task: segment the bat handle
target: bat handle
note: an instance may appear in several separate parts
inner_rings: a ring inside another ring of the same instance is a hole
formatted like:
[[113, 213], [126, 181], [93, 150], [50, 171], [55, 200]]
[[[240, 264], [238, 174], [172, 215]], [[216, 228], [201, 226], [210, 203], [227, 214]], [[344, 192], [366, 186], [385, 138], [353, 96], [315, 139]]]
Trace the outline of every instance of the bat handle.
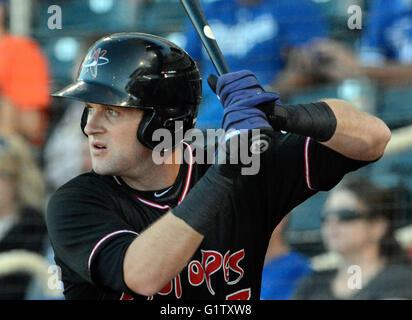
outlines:
[[205, 45], [207, 51], [217, 72], [218, 75], [220, 76], [227, 73], [230, 73], [230, 70], [222, 53], [220, 49], [216, 50], [210, 50], [210, 53], [209, 50], [208, 45]]
[[[213, 64], [219, 76], [226, 74], [231, 72], [225, 59], [215, 39], [210, 39], [209, 37], [208, 41], [203, 41], [203, 44], [209, 56], [209, 57]], [[206, 37], [205, 33], [200, 33], [201, 38], [202, 38]], [[204, 28], [208, 27], [210, 28], [211, 27], [207, 26]]]
[[[208, 24], [204, 27], [203, 33], [201, 30], [197, 29], [199, 37], [200, 37], [205, 48], [219, 76], [226, 74], [231, 72], [226, 61], [216, 41]], [[204, 31], [207, 27], [209, 31]], [[201, 28], [198, 25], [197, 28]]]
[[217, 60], [219, 61], [215, 61], [214, 64], [216, 70], [219, 75], [220, 76], [224, 74], [230, 73], [230, 70], [225, 62], [225, 60]]

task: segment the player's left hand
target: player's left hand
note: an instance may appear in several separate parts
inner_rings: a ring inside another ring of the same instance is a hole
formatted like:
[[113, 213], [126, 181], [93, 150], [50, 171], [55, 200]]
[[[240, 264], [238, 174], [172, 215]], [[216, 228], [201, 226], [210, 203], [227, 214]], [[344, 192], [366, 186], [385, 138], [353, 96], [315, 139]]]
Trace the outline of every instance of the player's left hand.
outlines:
[[224, 109], [224, 113], [222, 123], [222, 128], [226, 131], [233, 129], [237, 130], [244, 129], [250, 130], [255, 129], [271, 128], [266, 115], [258, 106], [264, 104], [270, 103], [274, 106], [279, 97], [277, 93], [265, 92], [254, 74], [248, 70], [241, 70], [243, 71], [233, 72], [217, 77], [213, 74], [209, 75], [207, 80], [210, 87], [217, 95]]

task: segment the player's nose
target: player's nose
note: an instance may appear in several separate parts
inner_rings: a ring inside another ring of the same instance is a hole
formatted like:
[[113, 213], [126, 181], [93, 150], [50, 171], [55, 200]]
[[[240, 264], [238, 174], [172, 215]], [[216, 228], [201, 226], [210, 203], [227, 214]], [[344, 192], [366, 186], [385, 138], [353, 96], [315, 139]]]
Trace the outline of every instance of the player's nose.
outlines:
[[85, 134], [89, 135], [88, 136], [99, 133], [103, 133], [104, 131], [104, 127], [103, 122], [104, 118], [103, 114], [103, 110], [99, 108], [91, 108], [89, 112], [88, 113], [86, 125], [84, 129]]

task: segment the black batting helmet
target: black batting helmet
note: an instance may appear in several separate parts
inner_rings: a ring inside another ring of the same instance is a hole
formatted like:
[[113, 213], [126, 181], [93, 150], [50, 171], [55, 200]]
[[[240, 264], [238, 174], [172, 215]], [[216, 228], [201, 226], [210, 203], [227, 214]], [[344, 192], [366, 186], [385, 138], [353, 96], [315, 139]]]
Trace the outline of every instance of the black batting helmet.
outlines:
[[[57, 97], [62, 97], [75, 99], [86, 102], [122, 107], [144, 109], [144, 114], [138, 129], [137, 136], [140, 142], [152, 150], [158, 142], [153, 141], [152, 136], [156, 129], [165, 128], [173, 132], [176, 120], [183, 121], [183, 132], [195, 126], [199, 106], [201, 99], [201, 77], [195, 61], [182, 49], [168, 40], [152, 35], [140, 33], [117, 33], [103, 38], [94, 43], [81, 63], [78, 73], [76, 82], [52, 96]], [[87, 113], [83, 112], [81, 127], [83, 131], [87, 121]], [[174, 141], [175, 145], [181, 141]]]

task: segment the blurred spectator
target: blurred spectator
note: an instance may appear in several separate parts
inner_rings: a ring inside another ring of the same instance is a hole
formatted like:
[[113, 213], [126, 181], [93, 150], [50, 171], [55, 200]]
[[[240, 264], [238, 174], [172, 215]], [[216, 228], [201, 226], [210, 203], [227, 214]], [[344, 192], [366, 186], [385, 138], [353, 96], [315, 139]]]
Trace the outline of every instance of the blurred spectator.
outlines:
[[[47, 196], [75, 176], [91, 169], [91, 162], [88, 145], [88, 141], [80, 129], [80, 123], [83, 110], [82, 106], [77, 105], [81, 102], [71, 102], [66, 108], [62, 117], [55, 126], [48, 139], [44, 148], [44, 158], [45, 162], [43, 171], [45, 180], [47, 187]], [[26, 300], [49, 300], [64, 299], [62, 292], [57, 291], [45, 292], [42, 283], [37, 279], [32, 279], [25, 297]], [[45, 249], [42, 253], [45, 257], [50, 265], [55, 265], [54, 253], [49, 241], [45, 242]], [[69, 157], [71, 161], [66, 161]]]
[[361, 72], [378, 81], [385, 83], [390, 83], [410, 81], [412, 78], [412, 1], [408, 0], [370, 0], [369, 18], [365, 27], [360, 50], [360, 56], [363, 67]]
[[284, 95], [289, 93], [297, 88], [335, 83], [350, 77], [367, 77], [380, 84], [396, 84], [407, 83], [412, 80], [412, 1], [406, 0], [370, 0], [369, 15], [363, 30], [359, 48], [355, 52], [355, 46], [351, 48], [338, 41], [327, 39], [313, 41], [306, 45], [304, 50], [290, 52], [287, 59], [287, 66], [274, 85], [275, 89], [279, 91]]
[[[43, 255], [44, 257], [44, 262], [49, 265], [47, 272], [47, 279], [41, 276], [33, 277], [26, 291], [25, 300], [64, 300], [63, 289], [63, 282], [60, 281], [61, 287], [57, 285], [57, 280], [61, 281], [61, 272], [50, 272], [49, 268], [52, 266], [57, 267], [54, 260], [54, 252], [51, 246], [48, 238], [47, 237], [46, 249]], [[54, 278], [51, 280], [50, 277], [58, 277], [58, 279]], [[50, 281], [51, 281], [52, 285], [49, 285]], [[45, 287], [47, 284], [47, 290]]]
[[36, 145], [40, 145], [44, 143], [48, 119], [48, 114], [49, 92], [48, 88], [49, 82], [48, 63], [39, 46], [35, 41], [26, 37], [12, 35], [8, 33], [6, 24], [8, 12], [8, 8], [7, 1], [0, 1], [0, 134], [20, 134]]
[[324, 244], [330, 251], [338, 254], [339, 260], [337, 269], [316, 272], [304, 279], [299, 286], [294, 296], [295, 299], [342, 299], [365, 300], [388, 299], [412, 299], [412, 270], [407, 253], [403, 250], [394, 237], [394, 226], [398, 204], [394, 202], [395, 196], [393, 191], [374, 184], [364, 178], [353, 178], [343, 182], [333, 190], [329, 194], [324, 207], [322, 233]]
[[[88, 141], [80, 127], [82, 113], [84, 108], [83, 103], [76, 101], [70, 101], [64, 108], [62, 116], [51, 131], [44, 147], [44, 176], [47, 187], [47, 193], [48, 195], [75, 176], [84, 172], [91, 170], [91, 162], [88, 145]], [[57, 291], [49, 292], [44, 291], [41, 283], [36, 279], [32, 279], [25, 298], [28, 300], [39, 300], [64, 299], [64, 296]], [[76, 59], [74, 65], [72, 72], [72, 77], [76, 78], [79, 64], [81, 63], [81, 59], [85, 56], [89, 47], [98, 39], [103, 36], [100, 34], [94, 34], [84, 38]], [[48, 240], [43, 253], [50, 264], [55, 264], [54, 257], [54, 252]], [[69, 157], [71, 161], [66, 161]]]
[[[41, 253], [44, 249], [47, 234], [43, 215], [44, 201], [44, 183], [40, 172], [33, 159], [28, 145], [24, 140], [17, 136], [10, 136], [6, 138], [0, 135], [0, 254], [11, 252], [13, 250], [24, 250], [36, 253]], [[0, 299], [7, 299], [20, 300], [24, 299], [25, 293], [30, 280], [30, 275], [17, 270], [15, 272], [0, 276]]]
[[[81, 118], [85, 103], [77, 101], [70, 101], [65, 106], [62, 116], [56, 124], [51, 132], [44, 148], [44, 161], [45, 159], [44, 173], [49, 193], [53, 192], [62, 185], [71, 179], [75, 176], [85, 172], [91, 170], [91, 161], [88, 146], [88, 140], [80, 128]], [[103, 34], [97, 33], [83, 38], [82, 42], [73, 65], [72, 74], [73, 79], [77, 78], [78, 68], [91, 45], [103, 36]], [[66, 161], [69, 157], [72, 161]]]
[[[209, 23], [230, 69], [234, 71], [244, 69], [249, 69], [254, 72], [264, 86], [268, 86], [275, 80], [278, 73], [285, 65], [283, 58], [285, 52], [291, 48], [297, 47], [316, 37], [324, 38], [327, 34], [327, 26], [319, 9], [311, 0], [295, 0], [292, 5], [289, 0], [205, 0], [201, 2]], [[219, 101], [208, 87], [204, 80], [203, 100], [198, 117], [197, 128], [209, 128], [218, 127], [223, 113]], [[193, 27], [189, 22], [185, 32], [186, 36], [186, 45], [182, 44], [186, 50], [200, 65], [202, 72], [203, 79], [206, 79], [208, 74], [216, 72]]]
[[281, 93], [284, 97], [296, 90], [305, 87], [313, 87], [331, 84], [336, 84], [345, 79], [351, 77], [359, 77], [361, 70], [353, 49], [338, 41], [330, 39], [313, 39], [300, 48], [290, 50], [286, 59], [286, 67], [280, 72], [276, 82], [273, 84], [273, 88]]
[[290, 248], [290, 247], [285, 238], [285, 232], [287, 229], [288, 223], [288, 219], [286, 216], [274, 231], [270, 240], [266, 255], [266, 259], [262, 276], [261, 300], [286, 300], [290, 299], [298, 284], [302, 277], [306, 276], [312, 272], [310, 265], [310, 260], [302, 254]]
[[[43, 168], [44, 176], [47, 187], [47, 195], [53, 192], [62, 185], [75, 176], [84, 172], [91, 170], [91, 162], [88, 145], [88, 141], [80, 128], [81, 117], [83, 112], [84, 107], [81, 102], [74, 101], [70, 101], [64, 108], [62, 116], [51, 131], [44, 147], [43, 154], [45, 163]], [[58, 291], [49, 292], [45, 292], [40, 282], [36, 279], [32, 279], [26, 294], [26, 300], [39, 300], [64, 299], [63, 294]], [[79, 64], [89, 48], [94, 41], [102, 37], [102, 34], [95, 34], [84, 38], [76, 59], [72, 73], [72, 77], [76, 78]], [[55, 264], [54, 257], [54, 252], [48, 240], [45, 245], [44, 256], [50, 264]], [[69, 157], [71, 161], [66, 161]]]
[[[82, 132], [80, 128], [80, 121], [83, 110], [83, 106], [79, 106], [80, 102], [72, 102], [67, 107], [62, 117], [56, 125], [54, 129], [51, 133], [46, 143], [44, 150], [44, 157], [45, 161], [44, 170], [44, 175], [47, 183], [48, 191], [52, 192], [75, 176], [91, 169], [90, 158], [87, 139]], [[69, 157], [72, 161], [66, 161]]]

